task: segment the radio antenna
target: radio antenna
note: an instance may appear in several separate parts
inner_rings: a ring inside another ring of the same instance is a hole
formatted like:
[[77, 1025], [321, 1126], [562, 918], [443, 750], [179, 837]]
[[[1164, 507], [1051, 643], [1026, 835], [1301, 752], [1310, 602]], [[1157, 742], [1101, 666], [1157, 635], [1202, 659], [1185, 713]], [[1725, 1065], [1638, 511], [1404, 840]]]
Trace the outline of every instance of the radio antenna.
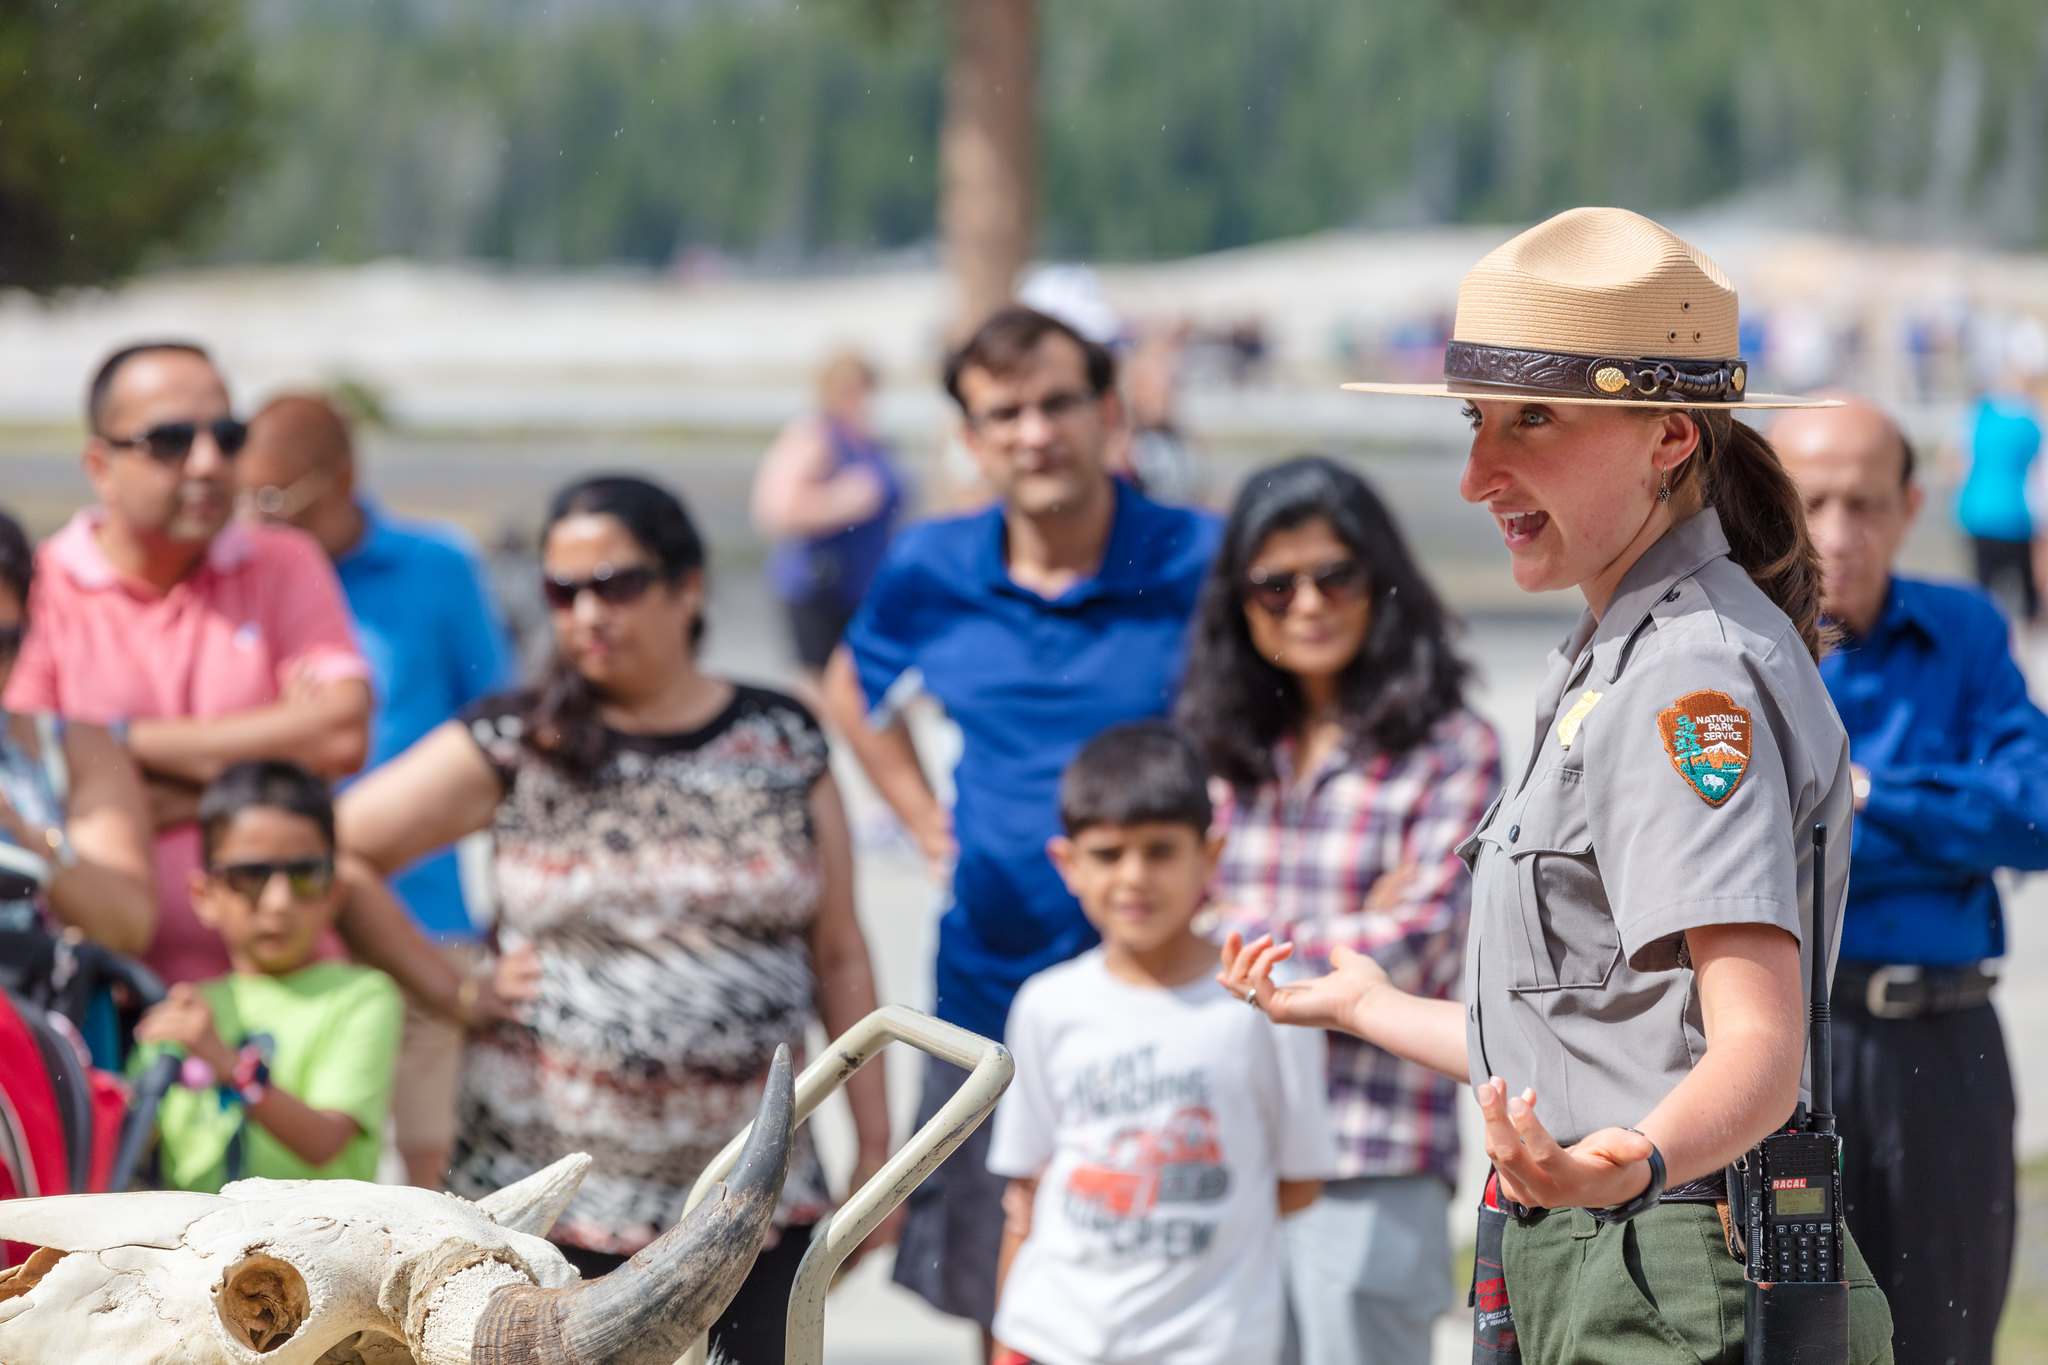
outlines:
[[1808, 1131], [1833, 1134], [1836, 1124], [1832, 1100], [1831, 1011], [1829, 999], [1829, 953], [1825, 899], [1825, 870], [1827, 827], [1823, 822], [1812, 828], [1811, 959], [1811, 1000], [1809, 1014], [1809, 1055], [1811, 1066], [1811, 1101], [1808, 1118]]

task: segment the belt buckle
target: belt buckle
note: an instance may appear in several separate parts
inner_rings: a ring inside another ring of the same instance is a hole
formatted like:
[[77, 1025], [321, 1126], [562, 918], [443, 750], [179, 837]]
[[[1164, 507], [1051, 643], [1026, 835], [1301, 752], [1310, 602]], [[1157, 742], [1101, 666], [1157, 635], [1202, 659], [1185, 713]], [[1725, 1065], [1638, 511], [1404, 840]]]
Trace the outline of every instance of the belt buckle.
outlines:
[[1960, 968], [1955, 974], [1953, 987], [1947, 1009], [1957, 1011], [1989, 1002], [1991, 992], [1998, 982], [1998, 974], [1988, 961], [1979, 961]]
[[1888, 997], [1888, 989], [1893, 983], [1910, 984], [1923, 980], [1923, 969], [1917, 965], [1882, 965], [1872, 972], [1866, 987], [1865, 998], [1866, 1009], [1876, 1019], [1899, 1020], [1917, 1017], [1921, 1010], [1919, 1005], [1891, 1001]]

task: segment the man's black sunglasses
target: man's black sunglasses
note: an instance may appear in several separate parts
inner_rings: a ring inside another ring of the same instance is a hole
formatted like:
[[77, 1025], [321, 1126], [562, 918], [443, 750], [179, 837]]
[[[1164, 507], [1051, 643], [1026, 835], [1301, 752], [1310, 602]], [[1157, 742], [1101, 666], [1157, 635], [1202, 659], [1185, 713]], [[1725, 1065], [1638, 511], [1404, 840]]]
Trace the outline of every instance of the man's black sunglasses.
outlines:
[[644, 565], [616, 567], [600, 563], [591, 579], [577, 580], [543, 575], [542, 590], [549, 605], [558, 610], [569, 610], [584, 591], [592, 592], [607, 605], [624, 605], [640, 599], [657, 579], [655, 568]]
[[207, 423], [176, 421], [156, 424], [137, 434], [126, 438], [104, 437], [108, 444], [118, 447], [143, 449], [154, 459], [165, 464], [178, 464], [188, 458], [201, 429], [208, 431], [222, 455], [229, 458], [236, 456], [246, 445], [249, 430], [246, 422], [230, 417], [221, 417]]
[[275, 875], [283, 874], [287, 879], [292, 895], [302, 901], [317, 899], [329, 891], [334, 884], [335, 864], [331, 855], [290, 861], [236, 863], [213, 868], [214, 874], [236, 894], [253, 901], [262, 895]]

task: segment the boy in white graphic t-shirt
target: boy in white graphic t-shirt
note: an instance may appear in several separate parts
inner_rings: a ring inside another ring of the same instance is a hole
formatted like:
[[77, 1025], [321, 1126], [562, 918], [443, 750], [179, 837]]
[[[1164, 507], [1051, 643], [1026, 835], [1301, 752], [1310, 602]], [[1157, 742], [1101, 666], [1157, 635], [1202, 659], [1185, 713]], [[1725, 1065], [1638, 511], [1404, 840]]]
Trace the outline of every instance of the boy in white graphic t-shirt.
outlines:
[[999, 1365], [1270, 1365], [1280, 1354], [1284, 1317], [1278, 1220], [1312, 1203], [1335, 1159], [1326, 1118], [1321, 1034], [1279, 1027], [1215, 985], [1216, 948], [1191, 929], [1219, 850], [1202, 763], [1182, 735], [1162, 722], [1106, 730], [1086, 747], [1064, 774], [1060, 797], [1067, 836], [1049, 841], [1048, 852], [1104, 940], [1102, 946], [1032, 978], [1016, 998], [1007, 1029], [1017, 1074], [996, 1115], [988, 1168], [1009, 1179], [995, 1331]]

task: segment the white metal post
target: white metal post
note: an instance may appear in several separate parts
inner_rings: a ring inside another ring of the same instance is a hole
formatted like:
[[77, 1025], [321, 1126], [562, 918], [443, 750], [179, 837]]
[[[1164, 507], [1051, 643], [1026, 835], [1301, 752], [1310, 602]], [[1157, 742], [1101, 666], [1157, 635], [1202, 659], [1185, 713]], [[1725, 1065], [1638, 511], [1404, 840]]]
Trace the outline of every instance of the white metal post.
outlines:
[[[786, 1358], [788, 1365], [822, 1365], [825, 1298], [836, 1272], [856, 1247], [986, 1119], [1011, 1080], [1015, 1065], [1003, 1045], [908, 1007], [892, 1005], [875, 1010], [829, 1046], [796, 1080], [794, 1119], [799, 1124], [889, 1042], [902, 1042], [969, 1071], [969, 1076], [935, 1116], [834, 1213], [818, 1223], [793, 1285], [788, 1308]], [[697, 1179], [685, 1209], [694, 1208], [732, 1169], [752, 1127], [739, 1133]], [[707, 1342], [701, 1338], [682, 1358], [678, 1365], [706, 1365]]]

